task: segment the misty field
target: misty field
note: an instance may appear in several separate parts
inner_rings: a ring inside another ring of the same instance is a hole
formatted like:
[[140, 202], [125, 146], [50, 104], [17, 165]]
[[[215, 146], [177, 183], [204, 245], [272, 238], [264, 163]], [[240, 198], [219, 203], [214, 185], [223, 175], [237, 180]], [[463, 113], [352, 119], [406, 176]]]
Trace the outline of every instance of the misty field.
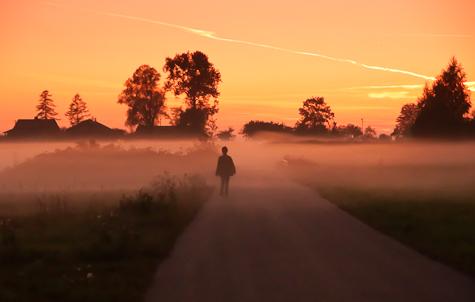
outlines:
[[141, 148], [125, 148], [114, 145], [100, 146], [93, 141], [76, 146], [40, 154], [5, 169], [0, 174], [0, 228], [1, 232], [0, 261], [2, 268], [0, 275], [0, 301], [140, 301], [152, 281], [156, 267], [169, 253], [175, 240], [209, 198], [212, 191], [205, 178], [198, 174], [204, 166], [214, 164], [216, 153], [213, 145], [197, 145], [193, 148], [178, 152]]
[[[48, 146], [47, 152], [21, 150], [18, 161], [8, 161], [0, 174], [0, 265], [0, 301], [107, 301], [111, 300], [138, 301], [152, 282], [153, 274], [159, 262], [167, 256], [176, 238], [193, 218], [211, 194], [219, 148], [217, 144], [194, 144], [186, 141], [181, 149], [177, 143], [169, 149], [166, 142], [142, 142], [138, 145], [98, 144], [92, 141], [55, 148]], [[475, 275], [475, 143], [378, 143], [302, 142], [273, 137], [268, 139], [226, 143], [239, 173], [231, 181], [266, 190], [271, 187], [265, 176], [279, 171], [312, 188], [341, 208], [372, 226], [436, 260], [446, 263], [470, 275]], [[239, 187], [232, 187], [232, 194], [239, 195]], [[12, 151], [16, 145], [9, 145], [5, 148]]]
[[314, 189], [331, 202], [376, 229], [408, 245], [431, 258], [445, 263], [471, 276], [475, 276], [475, 162], [474, 155], [475, 147], [474, 143], [403, 143], [399, 144], [328, 146], [312, 147], [316, 152], [312, 154], [302, 152], [299, 157], [291, 156], [286, 158], [286, 168], [292, 178]]

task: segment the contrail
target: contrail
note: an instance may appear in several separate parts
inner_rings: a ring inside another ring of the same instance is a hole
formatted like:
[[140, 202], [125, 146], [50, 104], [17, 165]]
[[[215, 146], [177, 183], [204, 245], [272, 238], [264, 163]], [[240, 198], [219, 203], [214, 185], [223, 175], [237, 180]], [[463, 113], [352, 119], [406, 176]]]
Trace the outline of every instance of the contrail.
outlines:
[[[298, 54], [317, 57], [340, 62], [344, 62], [370, 69], [405, 74], [429, 80], [435, 80], [435, 78], [408, 71], [390, 68], [369, 65], [357, 62], [352, 60], [336, 58], [319, 54], [292, 50], [253, 42], [216, 37], [214, 32], [196, 29], [149, 19], [136, 17], [93, 10], [83, 9], [85, 11], [115, 17], [122, 18], [161, 25], [179, 29], [211, 39], [228, 42], [244, 44], [266, 48]], [[67, 7], [60, 4], [44, 2], [45, 5], [60, 7]]]

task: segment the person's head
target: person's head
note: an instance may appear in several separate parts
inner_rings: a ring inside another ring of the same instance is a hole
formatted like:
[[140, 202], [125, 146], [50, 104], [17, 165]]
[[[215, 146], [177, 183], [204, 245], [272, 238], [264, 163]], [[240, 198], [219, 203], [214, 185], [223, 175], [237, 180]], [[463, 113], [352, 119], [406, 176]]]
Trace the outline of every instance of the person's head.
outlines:
[[222, 146], [222, 151], [223, 155], [226, 155], [228, 151], [228, 149], [225, 145], [223, 148]]

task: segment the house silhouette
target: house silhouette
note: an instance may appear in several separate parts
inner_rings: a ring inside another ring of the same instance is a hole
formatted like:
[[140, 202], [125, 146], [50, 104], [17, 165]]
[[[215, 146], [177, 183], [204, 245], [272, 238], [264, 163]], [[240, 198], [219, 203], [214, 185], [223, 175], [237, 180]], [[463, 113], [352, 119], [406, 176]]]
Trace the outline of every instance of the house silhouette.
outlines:
[[66, 129], [66, 135], [69, 137], [90, 137], [95, 138], [99, 137], [106, 138], [104, 137], [112, 138], [116, 138], [125, 134], [125, 130], [116, 129], [112, 129], [96, 121], [96, 120], [89, 119], [79, 123], [76, 125]]
[[60, 130], [55, 119], [40, 119], [37, 118], [33, 119], [20, 119], [16, 122], [14, 128], [3, 133], [8, 137], [15, 138], [47, 137], [59, 136]]

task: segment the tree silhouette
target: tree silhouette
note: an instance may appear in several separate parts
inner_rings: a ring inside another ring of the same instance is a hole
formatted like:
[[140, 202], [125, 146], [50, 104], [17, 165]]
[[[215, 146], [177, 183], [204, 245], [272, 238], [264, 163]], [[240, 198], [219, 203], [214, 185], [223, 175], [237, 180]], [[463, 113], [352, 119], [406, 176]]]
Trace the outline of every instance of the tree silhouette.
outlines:
[[292, 128], [287, 126], [282, 123], [269, 122], [259, 121], [255, 121], [251, 120], [250, 122], [246, 123], [240, 133], [241, 134], [243, 134], [246, 138], [250, 138], [256, 134], [256, 133], [264, 131], [267, 132], [291, 133], [293, 130]]
[[147, 127], [151, 127], [157, 124], [160, 120], [161, 116], [166, 116], [166, 107], [165, 103], [166, 99], [164, 91], [157, 86], [160, 79], [160, 75], [155, 68], [151, 67], [148, 65], [142, 65], [134, 72], [133, 76], [126, 81], [124, 85], [126, 87], [121, 93], [118, 98], [118, 103], [127, 105], [129, 107], [127, 111], [127, 119], [125, 124], [130, 127], [141, 125]]
[[[165, 85], [165, 89], [173, 92], [175, 96], [184, 94], [186, 107], [184, 110], [180, 108], [173, 111], [174, 117], [173, 123], [178, 126], [189, 126], [206, 133], [206, 125], [212, 116], [218, 112], [218, 100], [215, 100], [220, 94], [218, 91], [218, 85], [221, 80], [221, 74], [209, 61], [207, 55], [199, 51], [191, 53], [189, 52], [181, 54], [177, 54], [173, 59], [168, 57], [162, 71], [169, 72]], [[215, 98], [213, 105], [210, 104], [210, 96]]]
[[413, 103], [408, 103], [403, 105], [401, 109], [400, 114], [396, 120], [396, 125], [392, 135], [397, 137], [406, 136], [410, 136], [412, 126], [413, 126], [416, 119], [419, 113], [419, 106]]
[[334, 119], [334, 113], [332, 113], [330, 107], [325, 102], [323, 97], [313, 97], [303, 102], [303, 107], [298, 109], [301, 116], [300, 120], [296, 124], [296, 131], [302, 133], [326, 133], [330, 127]]
[[420, 137], [447, 137], [460, 134], [464, 124], [464, 116], [471, 109], [470, 93], [465, 83], [466, 79], [466, 75], [461, 65], [457, 61], [455, 57], [452, 57], [447, 67], [436, 79], [430, 88], [426, 83], [422, 97], [419, 98], [418, 106], [420, 110], [412, 128], [412, 135]]
[[68, 110], [65, 114], [68, 118], [72, 127], [78, 124], [83, 121], [86, 117], [90, 116], [89, 111], [86, 104], [82, 99], [79, 94], [76, 94], [73, 98]]
[[376, 138], [377, 134], [375, 129], [369, 125], [369, 126], [366, 127], [364, 131], [364, 137], [367, 138], [371, 139]]
[[221, 140], [226, 140], [228, 141], [233, 139], [237, 136], [232, 133], [235, 131], [233, 127], [229, 127], [228, 130], [220, 131], [217, 135], [217, 137]]
[[49, 98], [53, 95], [50, 95], [48, 90], [46, 90], [41, 93], [39, 103], [40, 104], [36, 106], [36, 111], [38, 112], [37, 117], [37, 118], [42, 119], [50, 119], [54, 118], [57, 114], [53, 108], [57, 106], [53, 103], [53, 99]]
[[350, 138], [353, 138], [364, 135], [360, 127], [353, 124], [346, 124], [348, 125], [340, 126], [339, 129], [340, 133]]

